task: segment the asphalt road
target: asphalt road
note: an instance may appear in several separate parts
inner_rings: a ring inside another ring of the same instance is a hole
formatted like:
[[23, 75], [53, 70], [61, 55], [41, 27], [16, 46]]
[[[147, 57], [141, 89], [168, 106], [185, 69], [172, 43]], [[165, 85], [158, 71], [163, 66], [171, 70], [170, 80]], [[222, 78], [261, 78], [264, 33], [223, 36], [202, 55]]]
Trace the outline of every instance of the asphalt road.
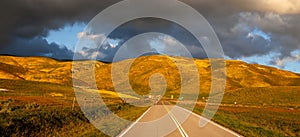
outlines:
[[139, 119], [118, 135], [120, 137], [159, 137], [163, 136], [172, 137], [225, 137], [231, 137], [240, 136], [240, 135], [230, 130], [215, 123], [210, 121], [202, 128], [199, 123], [200, 119], [205, 121], [206, 119], [190, 111], [180, 107], [172, 105], [167, 105], [161, 104], [163, 105], [155, 105], [149, 108]]

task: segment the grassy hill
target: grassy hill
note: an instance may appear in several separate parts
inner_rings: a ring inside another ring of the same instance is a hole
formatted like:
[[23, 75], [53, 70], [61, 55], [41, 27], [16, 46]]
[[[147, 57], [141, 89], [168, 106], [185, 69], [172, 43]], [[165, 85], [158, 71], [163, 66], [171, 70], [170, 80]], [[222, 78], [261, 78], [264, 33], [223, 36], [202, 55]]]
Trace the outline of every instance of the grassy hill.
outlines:
[[[101, 62], [89, 61], [76, 61], [77, 66], [81, 66], [72, 70], [72, 62], [64, 62], [42, 57], [22, 57], [0, 56], [0, 78], [3, 79], [24, 80], [54, 83], [72, 85], [72, 71], [77, 74], [74, 80], [87, 86], [89, 82], [93, 81], [90, 76], [86, 76], [86, 72], [94, 71], [95, 67], [95, 75], [98, 88], [105, 90], [114, 90], [111, 80], [111, 70], [112, 64], [106, 64]], [[185, 58], [155, 55], [153, 56], [146, 56], [138, 58], [135, 60], [131, 59], [119, 62], [113, 64], [115, 68], [120, 68], [120, 74], [122, 70], [132, 62], [133, 62], [130, 68], [129, 79], [130, 83], [135, 91], [145, 95], [150, 89], [148, 80], [154, 73], [160, 73], [164, 76], [167, 83], [167, 91], [179, 91], [181, 84], [187, 84], [185, 83], [181, 83], [180, 75], [177, 67], [173, 61], [175, 61], [184, 71], [183, 75], [187, 77], [191, 77], [189, 71], [193, 67], [191, 63], [191, 59]], [[226, 91], [235, 90], [240, 88], [259, 87], [284, 86], [300, 86], [300, 74], [295, 73], [257, 64], [250, 64], [240, 61], [226, 60]], [[197, 66], [199, 73], [201, 88], [201, 93], [208, 93], [210, 88], [211, 76], [210, 60], [200, 60], [196, 59], [194, 61]], [[128, 91], [130, 87], [124, 84], [126, 81], [126, 76], [120, 75], [121, 77], [117, 79], [115, 84], [118, 86], [124, 85], [123, 89]], [[156, 83], [158, 87], [163, 86]]]
[[[82, 114], [77, 103], [73, 109], [72, 106], [74, 95], [73, 82], [82, 87], [91, 87], [90, 83], [93, 82], [93, 77], [89, 74], [95, 74], [96, 83], [99, 90], [95, 89], [86, 90], [86, 92], [91, 92], [100, 93], [113, 112], [129, 120], [133, 120], [140, 116], [146, 108], [132, 106], [122, 102], [115, 92], [115, 86], [125, 92], [122, 97], [135, 99], [136, 97], [130, 95], [131, 88], [136, 92], [142, 95], [149, 93], [152, 87], [157, 92], [162, 92], [161, 90], [166, 88], [165, 96], [168, 97], [172, 94], [177, 98], [182, 86], [193, 96], [195, 93], [200, 92], [197, 105], [194, 110], [197, 113], [201, 114], [206, 104], [206, 100], [210, 92], [211, 80], [211, 67], [210, 60], [206, 59], [202, 60], [158, 55], [154, 55], [125, 60], [114, 63], [104, 63], [96, 61], [59, 61], [43, 57], [24, 57], [0, 56], [0, 134], [6, 136], [42, 136], [46, 134], [50, 136], [64, 135], [85, 136], [106, 136], [90, 124], [88, 120]], [[213, 120], [246, 136], [299, 136], [300, 126], [300, 118], [299, 120], [300, 104], [299, 100], [300, 94], [300, 74], [295, 73], [267, 66], [255, 64], [248, 64], [242, 61], [228, 60], [217, 60], [226, 62], [226, 88], [220, 108]], [[198, 73], [200, 82], [200, 91], [194, 91], [195, 81], [192, 71]], [[112, 82], [112, 68], [116, 68], [115, 74], [118, 76], [115, 80], [114, 86]], [[127, 126], [124, 124], [115, 129], [111, 130], [116, 134]], [[183, 70], [181, 75], [187, 78], [182, 82], [180, 76], [179, 70]], [[164, 78], [154, 75], [160, 73]], [[197, 72], [192, 63], [195, 62]], [[220, 67], [215, 71], [221, 71]], [[126, 69], [130, 71], [126, 75]], [[164, 79], [167, 86], [164, 87]], [[103, 123], [110, 123], [110, 121], [106, 121]], [[150, 86], [155, 84], [155, 88]], [[72, 70], [73, 62], [75, 65]], [[107, 128], [106, 124], [103, 128]]]
[[[74, 102], [74, 91], [73, 87], [66, 85], [51, 83], [20, 80], [10, 80], [0, 79], [0, 135], [5, 137], [6, 136], [107, 136], [92, 125], [89, 120], [85, 116], [79, 107], [77, 101]], [[147, 108], [145, 107], [136, 107], [123, 102], [115, 92], [109, 91], [86, 89], [85, 92], [91, 92], [91, 94], [100, 93], [103, 100], [107, 106], [112, 112], [125, 119], [133, 121], [141, 115]], [[112, 123], [105, 111], [98, 110], [97, 114], [102, 116], [99, 118], [94, 118], [101, 124], [109, 123], [118, 125], [117, 127], [113, 126], [108, 126], [102, 125], [105, 131], [114, 132], [110, 134], [117, 135], [131, 123]], [[121, 94], [121, 96], [128, 99], [136, 98], [128, 95]], [[94, 106], [87, 106], [87, 108]]]

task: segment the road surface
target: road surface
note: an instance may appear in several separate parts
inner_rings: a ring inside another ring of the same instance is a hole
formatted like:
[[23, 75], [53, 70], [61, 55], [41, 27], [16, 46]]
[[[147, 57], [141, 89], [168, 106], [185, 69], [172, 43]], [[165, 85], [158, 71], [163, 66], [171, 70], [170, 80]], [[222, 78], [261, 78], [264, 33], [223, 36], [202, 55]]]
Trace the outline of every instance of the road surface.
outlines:
[[203, 127], [200, 126], [199, 119], [206, 120], [206, 119], [190, 111], [185, 109], [178, 106], [160, 104], [162, 105], [154, 105], [147, 110], [139, 119], [118, 135], [120, 137], [159, 137], [163, 136], [172, 137], [235, 137], [240, 135], [230, 130], [215, 123], [210, 121]]

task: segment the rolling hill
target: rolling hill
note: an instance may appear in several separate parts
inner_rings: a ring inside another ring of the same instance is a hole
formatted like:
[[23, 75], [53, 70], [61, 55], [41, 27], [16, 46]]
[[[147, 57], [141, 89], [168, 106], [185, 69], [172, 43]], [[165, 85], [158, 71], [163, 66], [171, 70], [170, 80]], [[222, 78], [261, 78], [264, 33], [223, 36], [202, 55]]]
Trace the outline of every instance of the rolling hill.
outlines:
[[[180, 89], [183, 87], [192, 94], [196, 86], [194, 73], [199, 74], [200, 86], [200, 93], [197, 104], [194, 109], [194, 112], [202, 115], [203, 110], [207, 104], [206, 100], [210, 91], [211, 81], [211, 67], [210, 60], [206, 59], [202, 60], [179, 57], [173, 57], [158, 55], [140, 57], [136, 59], [130, 59], [113, 63], [106, 63], [95, 61], [59, 61], [43, 57], [24, 57], [0, 56], [0, 134], [6, 136], [42, 136], [46, 134], [50, 136], [62, 135], [63, 136], [71, 135], [76, 136], [106, 136], [95, 128], [84, 116], [77, 103], [74, 102], [74, 92], [73, 81], [79, 88], [86, 87], [92, 87], [93, 77], [90, 75], [95, 73], [96, 83], [99, 90], [89, 89], [85, 92], [100, 93], [106, 103], [113, 112], [129, 120], [133, 120], [139, 117], [147, 108], [133, 106], [123, 102], [115, 92], [115, 87], [117, 87], [125, 92], [132, 89], [140, 94], [148, 94], [152, 88], [157, 92], [166, 88], [166, 97], [170, 94], [175, 95], [175, 99], [170, 101], [175, 101]], [[221, 104], [216, 114], [213, 118], [214, 121], [245, 136], [299, 136], [299, 120], [300, 104], [299, 100], [300, 90], [300, 74], [282, 70], [272, 67], [255, 64], [248, 64], [241, 61], [213, 59], [219, 61], [224, 61], [226, 64], [226, 90]], [[118, 128], [114, 128], [113, 124], [110, 120], [103, 118], [102, 123], [111, 123], [115, 134], [120, 132], [127, 126], [118, 124]], [[117, 69], [113, 72], [118, 76], [114, 78], [115, 86], [113, 86], [111, 72], [113, 68]], [[127, 98], [136, 98], [128, 94], [124, 94], [120, 96]], [[180, 75], [187, 78], [181, 83]], [[196, 72], [192, 62], [196, 64]], [[102, 127], [107, 130], [107, 124]], [[222, 68], [217, 68], [216, 71], [222, 70]], [[126, 75], [127, 68], [130, 72]], [[179, 75], [179, 70], [184, 71]], [[164, 80], [167, 83], [165, 88]], [[138, 101], [143, 101], [143, 99], [138, 99]]]
[[[100, 89], [113, 91], [114, 89], [111, 76], [111, 69], [113, 64], [115, 68], [120, 68], [120, 72], [116, 72], [119, 77], [115, 80], [115, 84], [125, 90], [130, 90], [130, 86], [126, 85], [127, 79], [123, 68], [130, 67], [129, 76], [129, 81], [133, 89], [137, 92], [143, 94], [150, 92], [149, 81], [150, 77], [155, 73], [159, 73], [164, 76], [167, 84], [167, 91], [179, 91], [181, 84], [188, 85], [188, 83], [181, 83], [180, 75], [177, 67], [174, 63], [174, 61], [184, 70], [181, 75], [192, 78], [191, 73], [188, 71], [192, 69], [191, 59], [179, 57], [171, 57], [158, 55], [140, 57], [135, 60], [131, 59], [109, 64], [95, 61], [75, 61], [77, 67], [72, 70], [72, 62], [68, 61], [57, 61], [49, 58], [41, 57], [24, 57], [0, 56], [0, 79], [22, 80], [46, 82], [61, 84], [72, 85], [72, 73], [76, 74], [73, 80], [77, 81], [83, 86], [89, 86], [89, 83], [93, 81], [92, 77], [85, 75], [90, 72], [95, 68], [95, 75], [98, 88]], [[300, 74], [295, 73], [267, 66], [255, 64], [248, 64], [242, 61], [226, 60], [226, 91], [229, 91], [244, 88], [262, 87], [283, 86], [300, 86]], [[202, 93], [208, 93], [210, 89], [211, 77], [210, 61], [207, 59], [202, 60], [196, 59], [194, 61], [197, 67], [199, 75]], [[163, 87], [163, 83], [157, 82], [155, 83], [158, 88]], [[129, 66], [131, 62], [133, 65]]]

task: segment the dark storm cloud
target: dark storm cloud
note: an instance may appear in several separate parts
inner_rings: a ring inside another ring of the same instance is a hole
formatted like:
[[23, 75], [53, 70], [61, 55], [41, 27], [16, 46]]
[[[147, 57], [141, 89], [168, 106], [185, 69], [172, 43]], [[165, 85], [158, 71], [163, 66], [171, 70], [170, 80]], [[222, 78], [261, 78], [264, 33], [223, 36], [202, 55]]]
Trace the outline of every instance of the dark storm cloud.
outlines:
[[[201, 45], [197, 39], [187, 30], [183, 27], [177, 24], [163, 19], [153, 18], [141, 18], [143, 19], [138, 19], [130, 21], [120, 26], [111, 33], [108, 37], [114, 39], [120, 39], [124, 40], [118, 44], [121, 45], [131, 38], [137, 35], [149, 32], [156, 32], [171, 36], [173, 37], [184, 45], [185, 45], [187, 49], [191, 52], [192, 56], [198, 58], [207, 58], [207, 57]], [[131, 44], [136, 45], [141, 45], [138, 47], [134, 47], [137, 48], [149, 48], [149, 45], [145, 46], [145, 43], [150, 44], [145, 41], [139, 41], [131, 42]], [[111, 52], [111, 50], [107, 52], [111, 56], [119, 49], [117, 48], [113, 48]], [[177, 51], [178, 54], [182, 51]], [[153, 37], [151, 37], [151, 39], [156, 39]], [[152, 49], [150, 50], [156, 50], [154, 49], [150, 48]], [[176, 52], [175, 50], [174, 53]]]
[[0, 15], [1, 19], [0, 24], [0, 54], [8, 54], [20, 56], [47, 56], [59, 59], [71, 59], [74, 53], [63, 46], [53, 43], [49, 43], [45, 40], [40, 37], [46, 37], [50, 30], [57, 30], [67, 25], [71, 25], [77, 22], [87, 22], [99, 12], [108, 6], [118, 1], [114, 0], [106, 0], [104, 1], [98, 0], [28, 0], [9, 0], [5, 1], [1, 1], [0, 6]]
[[0, 8], [0, 15], [1, 19], [0, 26], [0, 49], [8, 45], [6, 44], [13, 41], [17, 38], [27, 39], [31, 39], [37, 36], [46, 36], [49, 30], [55, 30], [63, 27], [68, 24], [72, 24], [76, 22], [86, 22], [90, 20], [95, 15], [106, 7], [116, 2], [115, 0], [52, 0], [7, 0], [1, 1]]
[[35, 38], [30, 40], [24, 39], [15, 39], [13, 43], [12, 41], [9, 46], [3, 48], [1, 51], [2, 54], [16, 55], [19, 56], [45, 56], [58, 59], [65, 59], [69, 60], [73, 58], [74, 53], [70, 50], [65, 47], [66, 46], [59, 45], [55, 43], [48, 43], [45, 39], [39, 38]]
[[[300, 0], [287, 1], [277, 0], [262, 0], [258, 1], [252, 0], [205, 0], [191, 1], [185, 0], [183, 1], [196, 9], [202, 14], [204, 15], [215, 30], [220, 39], [223, 48], [226, 55], [234, 59], [246, 57], [266, 55], [275, 53], [275, 55], [270, 63], [279, 66], [283, 66], [286, 61], [299, 61], [299, 57], [292, 53], [300, 50], [300, 29], [299, 25], [300, 19]], [[258, 35], [251, 37], [247, 37], [251, 31], [256, 29], [258, 29], [270, 36], [270, 41], [267, 40]]]
[[[299, 2], [274, 0], [257, 1], [249, 0], [235, 1], [237, 0], [225, 0], [221, 2], [220, 0], [201, 0], [197, 1], [183, 1], [196, 9], [207, 18], [219, 37], [225, 53], [229, 57], [234, 59], [246, 57], [266, 55], [274, 52], [279, 54], [278, 58], [280, 59], [291, 56], [291, 52], [299, 49], [299, 43], [300, 27], [298, 27], [300, 8]], [[121, 27], [116, 35], [110, 35], [114, 37], [127, 39], [139, 33], [149, 30], [161, 32], [167, 32], [180, 41], [185, 40], [183, 43], [188, 46], [199, 46], [199, 44], [190, 44], [195, 42], [189, 34], [187, 40], [185, 37], [186, 31], [177, 26], [163, 21], [164, 20], [156, 21], [152, 19], [148, 20], [138, 20], [134, 23], [129, 23], [127, 25]], [[253, 30], [258, 30], [270, 36], [270, 40], [266, 39], [262, 36], [258, 34], [251, 34]], [[204, 53], [198, 52], [199, 53], [194, 53], [195, 55]]]
[[[196, 9], [209, 21], [219, 37], [226, 55], [232, 58], [237, 58], [264, 55], [274, 52], [278, 54], [278, 59], [291, 58], [293, 51], [300, 49], [300, 29], [299, 25], [300, 19], [300, 1], [264, 0], [259, 1], [249, 0], [181, 0]], [[26, 0], [1, 1], [0, 12], [1, 19], [0, 26], [0, 52], [3, 51], [14, 53], [13, 49], [17, 47], [21, 49], [26, 41], [35, 41], [37, 37], [41, 37], [46, 36], [49, 30], [53, 30], [61, 28], [68, 24], [72, 24], [76, 22], [87, 22], [98, 13], [105, 8], [119, 1], [117, 0]], [[199, 45], [183, 29], [171, 23], [151, 19], [153, 20], [138, 20], [131, 24], [120, 27], [117, 33], [111, 35], [111, 38], [128, 39], [138, 33], [150, 30], [161, 32], [165, 32], [171, 35], [189, 47], [194, 53], [192, 54], [199, 55], [193, 49], [198, 49]], [[249, 35], [255, 28], [265, 33], [270, 35], [270, 42], [259, 35]], [[32, 50], [28, 50], [28, 52], [39, 52], [43, 53], [39, 46], [31, 46]], [[116, 48], [107, 49], [107, 54], [113, 54]], [[48, 43], [49, 47], [53, 46], [56, 50], [57, 44], [52, 45]], [[40, 53], [31, 53], [35, 55]], [[198, 50], [201, 54], [201, 49]], [[107, 55], [102, 55], [108, 57]]]
[[[137, 54], [141, 55], [158, 54], [165, 54], [177, 56], [188, 56], [186, 55], [181, 55], [182, 52], [180, 48], [174, 48], [174, 45], [180, 45], [177, 43], [170, 39], [164, 42], [164, 35], [173, 37], [186, 47], [193, 57], [198, 58], [207, 58], [207, 56], [198, 40], [188, 31], [183, 27], [177, 24], [167, 20], [156, 18], [152, 18], [143, 18], [132, 20], [123, 24], [114, 30], [108, 37], [109, 40], [104, 42], [104, 44], [99, 47], [100, 49], [95, 48], [95, 43], [101, 39], [105, 39], [103, 34], [90, 34], [86, 32], [79, 33], [79, 38], [88, 39], [92, 44], [88, 48], [84, 46], [82, 48], [82, 50], [77, 50], [86, 58], [92, 59], [96, 57], [99, 60], [107, 62], [112, 62], [113, 58], [116, 53], [120, 48], [120, 46], [126, 43], [130, 40], [136, 36], [142, 35], [146, 33], [156, 32], [161, 34], [158, 35], [149, 35], [141, 38], [144, 39], [130, 41], [129, 46], [121, 50], [126, 50], [126, 54], [124, 51], [124, 57], [121, 59], [132, 58], [136, 57]], [[121, 41], [114, 47], [109, 46], [108, 41], [114, 40]], [[150, 53], [140, 53], [140, 51], [147, 51]], [[153, 48], [153, 42], [156, 42], [156, 46]], [[172, 41], [177, 44], [167, 43]], [[85, 43], [80, 45], [85, 45]], [[116, 60], [119, 61], [120, 59]]]
[[[300, 29], [297, 24], [300, 20], [300, 14], [282, 14], [267, 12], [241, 12], [236, 15], [237, 20], [230, 25], [224, 26], [220, 25], [215, 27], [216, 31], [219, 36], [225, 52], [225, 54], [232, 58], [236, 58], [245, 57], [265, 55], [273, 53], [277, 53], [274, 59], [279, 61], [292, 56], [291, 53], [300, 49]], [[270, 41], [267, 40], [258, 35], [256, 35], [252, 38], [247, 37], [254, 29], [258, 29], [270, 36]], [[276, 60], [272, 62], [277, 62]]]

